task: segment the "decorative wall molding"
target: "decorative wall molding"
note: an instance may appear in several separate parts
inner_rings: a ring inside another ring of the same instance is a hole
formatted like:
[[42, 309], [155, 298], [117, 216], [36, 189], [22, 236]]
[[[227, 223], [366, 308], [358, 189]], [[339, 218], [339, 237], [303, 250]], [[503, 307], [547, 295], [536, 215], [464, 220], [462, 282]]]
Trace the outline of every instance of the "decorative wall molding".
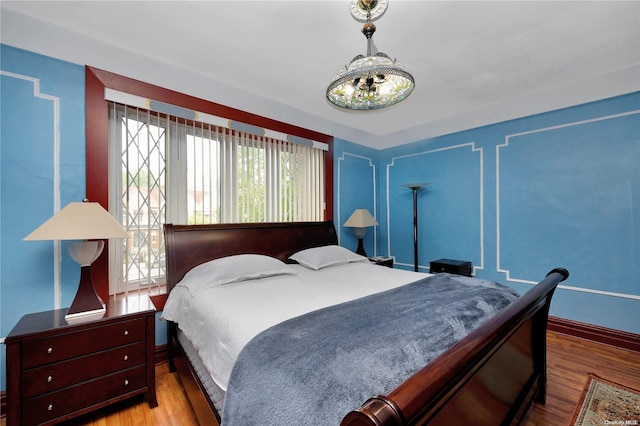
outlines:
[[[377, 210], [377, 196], [376, 173], [376, 166], [372, 158], [365, 156], [344, 151], [338, 159], [337, 196], [337, 215], [334, 223], [337, 228], [339, 242], [341, 240], [342, 226], [343, 221], [341, 215], [341, 206], [340, 201], [342, 198], [341, 194], [342, 164], [350, 157], [363, 160], [368, 162], [369, 167], [371, 167], [371, 179], [373, 191], [372, 198], [373, 196], [373, 210], [372, 214], [376, 220], [378, 219]], [[374, 237], [374, 254], [377, 254], [377, 227], [373, 227]]]
[[[505, 135], [505, 142], [496, 146], [496, 271], [505, 275], [506, 281], [530, 285], [534, 285], [538, 282], [513, 276], [512, 271], [504, 267], [501, 262], [501, 225], [500, 202], [500, 154], [501, 150], [508, 148], [513, 139], [522, 136], [546, 132], [598, 122], [633, 115], [640, 114], [640, 110], [633, 110], [622, 113], [610, 115], [583, 120], [521, 132]], [[627, 294], [565, 285], [559, 285], [558, 288], [567, 290], [628, 299], [640, 300], [640, 295]]]
[[[0, 75], [29, 82], [33, 85], [33, 96], [37, 98], [46, 100], [52, 102], [53, 122], [53, 156], [52, 160], [53, 172], [53, 183], [52, 187], [53, 199], [53, 209], [51, 216], [55, 215], [61, 208], [60, 177], [60, 101], [59, 97], [46, 94], [40, 91], [40, 79], [33, 77], [6, 71], [0, 69]], [[52, 241], [53, 246], [54, 286], [54, 309], [61, 309], [62, 288], [61, 283], [61, 241]]]
[[[484, 270], [485, 259], [484, 238], [484, 149], [481, 147], [476, 147], [476, 143], [472, 141], [466, 143], [455, 145], [393, 157], [390, 162], [386, 167], [386, 193], [390, 194], [390, 180], [391, 168], [397, 165], [396, 163], [404, 159], [425, 155], [435, 154], [444, 151], [456, 149], [470, 148], [472, 152], [479, 152], [479, 174], [478, 178], [479, 182], [479, 214], [480, 230], [479, 234], [480, 260], [480, 265], [473, 265], [474, 276], [480, 270]], [[387, 240], [387, 253], [391, 255], [391, 233], [390, 204], [388, 195], [386, 200]], [[399, 265], [410, 267], [415, 266], [412, 264], [393, 262]], [[419, 268], [428, 269], [430, 267], [419, 265]]]

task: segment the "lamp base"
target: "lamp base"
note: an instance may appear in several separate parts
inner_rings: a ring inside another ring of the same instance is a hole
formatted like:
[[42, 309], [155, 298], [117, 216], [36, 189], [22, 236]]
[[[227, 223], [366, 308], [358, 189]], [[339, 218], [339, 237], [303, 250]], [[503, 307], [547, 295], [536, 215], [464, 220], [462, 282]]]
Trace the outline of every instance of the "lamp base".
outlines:
[[367, 255], [364, 248], [363, 242], [363, 238], [358, 238], [358, 246], [356, 250], [356, 254], [358, 254], [362, 256], [367, 257]]
[[91, 279], [91, 272], [90, 265], [81, 267], [81, 276], [78, 290], [74, 299], [65, 317], [68, 324], [74, 324], [91, 321], [101, 318], [105, 315], [106, 311], [105, 304], [96, 292]]
[[74, 314], [69, 314], [65, 315], [65, 320], [68, 324], [72, 325], [77, 324], [88, 322], [103, 318], [106, 312], [106, 308], [102, 308], [102, 309], [90, 311], [81, 312]]

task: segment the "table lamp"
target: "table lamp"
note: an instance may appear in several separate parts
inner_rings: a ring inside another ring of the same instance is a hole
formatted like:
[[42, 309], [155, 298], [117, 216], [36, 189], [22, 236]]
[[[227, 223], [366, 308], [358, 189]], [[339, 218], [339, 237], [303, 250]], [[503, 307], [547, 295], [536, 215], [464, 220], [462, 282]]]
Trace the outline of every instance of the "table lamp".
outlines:
[[366, 257], [367, 255], [364, 248], [363, 239], [366, 234], [368, 227], [379, 225], [374, 217], [369, 213], [367, 209], [361, 208], [355, 210], [349, 218], [343, 225], [346, 227], [353, 227], [355, 235], [358, 239], [358, 245], [356, 253]]
[[100, 255], [104, 247], [104, 239], [117, 238], [128, 238], [128, 233], [98, 202], [83, 201], [70, 203], [22, 240], [28, 241], [39, 240], [82, 240], [80, 241], [68, 241], [67, 246], [69, 254], [81, 267], [81, 276], [78, 290], [65, 318], [70, 325], [102, 318], [106, 311], [104, 303], [95, 290], [91, 276], [91, 265]]

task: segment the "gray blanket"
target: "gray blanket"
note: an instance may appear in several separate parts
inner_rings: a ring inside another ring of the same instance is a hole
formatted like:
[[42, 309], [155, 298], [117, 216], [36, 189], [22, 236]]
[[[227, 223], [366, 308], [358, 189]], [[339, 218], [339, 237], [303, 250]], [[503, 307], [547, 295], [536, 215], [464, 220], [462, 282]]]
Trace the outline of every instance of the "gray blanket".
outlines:
[[222, 413], [222, 426], [283, 425], [338, 425], [343, 417], [373, 395], [386, 394], [490, 317], [516, 299], [519, 295], [510, 288], [491, 282], [448, 274], [437, 274], [415, 283], [353, 301], [319, 310], [281, 323], [263, 332], [250, 341], [241, 352], [232, 370]]

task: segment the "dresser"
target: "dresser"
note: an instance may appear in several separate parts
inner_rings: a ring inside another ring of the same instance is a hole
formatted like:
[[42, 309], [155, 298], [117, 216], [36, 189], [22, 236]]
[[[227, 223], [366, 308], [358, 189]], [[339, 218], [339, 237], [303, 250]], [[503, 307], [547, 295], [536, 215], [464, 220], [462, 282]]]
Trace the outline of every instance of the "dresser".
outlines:
[[7, 375], [7, 426], [55, 424], [136, 395], [144, 394], [150, 407], [157, 406], [155, 387], [155, 308], [147, 296], [108, 301], [106, 315], [101, 319], [85, 323], [70, 325], [64, 319], [67, 309], [56, 310], [24, 315], [5, 339]]

